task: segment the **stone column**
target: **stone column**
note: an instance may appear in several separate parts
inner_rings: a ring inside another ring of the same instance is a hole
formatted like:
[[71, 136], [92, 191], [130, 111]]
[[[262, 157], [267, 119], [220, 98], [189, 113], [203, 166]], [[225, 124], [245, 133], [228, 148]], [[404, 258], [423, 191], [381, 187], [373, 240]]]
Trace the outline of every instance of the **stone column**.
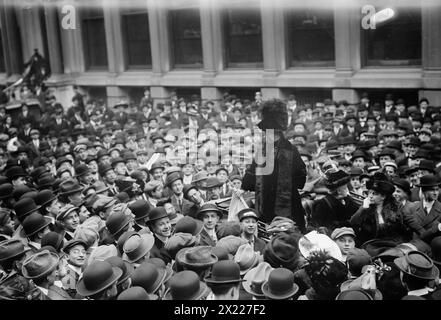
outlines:
[[46, 30], [47, 34], [48, 50], [48, 57], [45, 57], [50, 61], [51, 74], [60, 74], [64, 73], [63, 67], [62, 54], [60, 39], [60, 26], [58, 25], [57, 12], [57, 8], [50, 3], [44, 1], [45, 18]]
[[14, 16], [15, 12], [12, 1], [8, 0], [0, 0], [0, 18], [2, 38], [4, 48], [6, 72], [10, 77], [8, 81], [14, 82], [21, 77], [20, 73], [22, 68], [23, 62], [20, 58], [22, 52], [19, 53], [20, 47], [21, 35], [17, 31], [17, 22]]
[[121, 19], [120, 10], [117, 1], [111, 0], [108, 2], [110, 3], [103, 6], [105, 28], [107, 49], [109, 65], [109, 72], [117, 74], [122, 72], [125, 70], [124, 53], [124, 48], [122, 36], [121, 23]]

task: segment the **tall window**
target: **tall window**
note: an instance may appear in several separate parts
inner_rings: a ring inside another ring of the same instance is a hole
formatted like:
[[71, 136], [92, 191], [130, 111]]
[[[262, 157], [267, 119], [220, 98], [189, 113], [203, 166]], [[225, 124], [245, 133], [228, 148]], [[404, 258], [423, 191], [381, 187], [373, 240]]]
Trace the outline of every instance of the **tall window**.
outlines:
[[[381, 23], [376, 24], [375, 29], [361, 29], [364, 48], [363, 50], [365, 66], [395, 66], [420, 65], [422, 48], [421, 37], [421, 8], [404, 7], [400, 8], [392, 7], [396, 14], [390, 19]], [[376, 6], [376, 13], [388, 6]]]
[[84, 44], [86, 67], [86, 69], [107, 69], [108, 65], [107, 48], [105, 34], [104, 18], [103, 9], [94, 7], [95, 8], [89, 8], [84, 10], [82, 16], [82, 33]]
[[131, 10], [125, 11], [122, 15], [122, 25], [125, 42], [125, 46], [126, 62], [129, 67], [136, 68], [151, 68], [152, 63], [150, 39], [148, 14], [146, 10], [139, 9], [137, 10]]
[[189, 9], [179, 9], [170, 11], [170, 21], [173, 46], [172, 45], [174, 67], [188, 67], [201, 68], [203, 64], [201, 34], [200, 13], [198, 8], [193, 8]]
[[289, 65], [292, 67], [326, 67], [335, 65], [335, 49], [334, 24], [333, 11], [328, 9], [323, 10], [317, 9], [305, 9], [295, 9], [287, 13], [287, 20], [288, 52]]
[[226, 9], [224, 21], [225, 44], [226, 52], [227, 67], [262, 67], [263, 63], [262, 42], [261, 17], [260, 10], [259, 8], [245, 9], [233, 8], [235, 9]]

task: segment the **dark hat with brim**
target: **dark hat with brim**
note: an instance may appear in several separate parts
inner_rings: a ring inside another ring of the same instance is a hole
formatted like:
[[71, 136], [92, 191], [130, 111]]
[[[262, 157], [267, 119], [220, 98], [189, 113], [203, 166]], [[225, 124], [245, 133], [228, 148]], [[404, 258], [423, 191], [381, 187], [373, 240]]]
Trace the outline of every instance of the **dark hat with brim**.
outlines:
[[102, 261], [96, 261], [89, 265], [84, 272], [82, 277], [77, 284], [76, 289], [80, 295], [85, 297], [93, 295], [109, 287], [113, 284], [118, 281], [124, 271], [116, 267], [112, 267], [108, 262]]
[[273, 270], [270, 274], [268, 279], [262, 286], [262, 291], [265, 296], [270, 299], [277, 300], [281, 300], [288, 299], [295, 295], [298, 291], [299, 287], [294, 281], [294, 276], [290, 270], [283, 268], [278, 268]]
[[21, 271], [24, 277], [28, 279], [38, 279], [48, 275], [58, 266], [59, 261], [59, 257], [58, 255], [47, 250], [42, 251], [32, 255], [26, 259], [23, 263]]
[[387, 181], [384, 181], [372, 179], [366, 183], [367, 190], [368, 189], [373, 190], [385, 195], [392, 195], [395, 190], [395, 188], [393, 184]]
[[415, 185], [418, 187], [424, 187], [422, 188], [430, 187], [440, 186], [440, 182], [438, 179], [435, 175], [426, 175], [420, 178], [420, 183]]
[[184, 248], [179, 251], [176, 256], [176, 261], [182, 266], [192, 267], [200, 269], [207, 268], [215, 264], [218, 260], [217, 256], [212, 252], [212, 247], [206, 246], [198, 246], [194, 247]]
[[338, 170], [338, 171], [328, 174], [328, 176], [326, 180], [325, 181], [325, 185], [330, 189], [335, 189], [339, 187], [349, 183], [350, 179], [350, 177], [347, 173], [342, 170]]
[[396, 258], [394, 261], [395, 265], [404, 273], [410, 276], [426, 280], [436, 280], [439, 276], [439, 270], [434, 264], [432, 260], [425, 254], [421, 252], [417, 251], [409, 251], [404, 257]]
[[203, 205], [202, 206], [198, 211], [197, 214], [197, 218], [202, 220], [206, 212], [214, 212], [218, 215], [219, 219], [221, 219], [223, 215], [221, 210], [220, 210], [216, 204], [208, 203], [207, 203]]

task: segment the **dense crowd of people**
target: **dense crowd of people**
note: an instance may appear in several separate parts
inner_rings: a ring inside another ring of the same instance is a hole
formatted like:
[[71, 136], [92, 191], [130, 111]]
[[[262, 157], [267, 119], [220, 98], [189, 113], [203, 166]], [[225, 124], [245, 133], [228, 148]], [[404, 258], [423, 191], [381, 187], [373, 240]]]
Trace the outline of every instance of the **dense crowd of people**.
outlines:
[[[180, 98], [173, 92], [169, 100], [159, 104], [153, 100], [147, 87], [138, 104], [123, 100], [111, 107], [101, 100], [87, 99], [76, 89], [71, 106], [62, 106], [51, 93], [43, 97], [37, 113], [27, 102], [34, 94], [25, 85], [15, 103], [19, 102], [19, 112], [11, 112], [6, 102], [0, 106], [0, 300], [68, 300], [79, 299], [102, 300], [367, 300], [440, 299], [439, 270], [441, 263], [441, 207], [439, 191], [441, 166], [441, 112], [424, 98], [413, 106], [388, 94], [383, 101], [373, 103], [365, 93], [357, 104], [327, 99], [314, 105], [299, 105], [292, 94], [284, 101], [267, 99], [257, 92], [253, 101], [227, 94], [219, 101], [201, 101], [200, 97]], [[262, 125], [262, 112], [274, 104], [282, 108], [283, 125], [276, 128], [275, 154], [266, 153], [266, 160], [276, 157], [276, 185], [263, 191], [255, 187], [269, 182], [265, 177], [260, 181], [256, 170], [256, 148], [268, 144], [261, 133], [271, 127]], [[299, 155], [300, 162], [288, 160]]]

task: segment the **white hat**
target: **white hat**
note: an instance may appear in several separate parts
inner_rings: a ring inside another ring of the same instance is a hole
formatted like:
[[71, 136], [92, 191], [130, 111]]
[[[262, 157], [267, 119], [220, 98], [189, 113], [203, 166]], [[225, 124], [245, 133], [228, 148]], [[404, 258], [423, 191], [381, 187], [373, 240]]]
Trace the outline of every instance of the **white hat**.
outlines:
[[338, 260], [342, 261], [342, 255], [340, 249], [336, 243], [330, 238], [327, 235], [321, 234], [316, 231], [312, 231], [304, 236], [299, 240], [299, 248], [301, 253], [303, 257], [308, 258], [311, 254], [313, 252], [321, 250], [326, 251], [329, 255]]

